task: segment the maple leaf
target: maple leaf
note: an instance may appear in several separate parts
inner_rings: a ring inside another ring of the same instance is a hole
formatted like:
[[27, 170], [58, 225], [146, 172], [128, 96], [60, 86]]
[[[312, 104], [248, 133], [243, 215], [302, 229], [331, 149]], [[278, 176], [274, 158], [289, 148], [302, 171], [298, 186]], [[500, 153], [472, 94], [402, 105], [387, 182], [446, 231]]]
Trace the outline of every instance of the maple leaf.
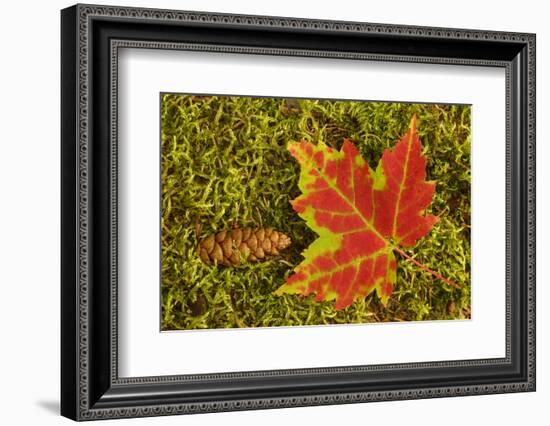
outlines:
[[319, 236], [302, 254], [304, 258], [284, 284], [275, 291], [276, 296], [286, 293], [304, 295], [315, 294], [315, 301], [335, 300], [335, 309], [342, 309], [352, 304], [355, 299], [364, 298], [375, 290], [385, 305], [396, 281], [397, 265], [394, 253], [396, 251], [417, 265], [447, 282], [453, 284], [410, 257], [398, 247], [413, 247], [419, 239], [427, 234], [438, 220], [437, 216], [424, 214], [431, 201], [435, 190], [435, 182], [426, 181], [426, 161], [416, 129], [416, 117], [413, 116], [409, 129], [392, 150], [385, 150], [375, 171], [366, 163], [353, 143], [346, 138], [340, 151], [335, 150], [320, 142], [316, 145], [306, 141], [288, 144], [288, 149], [301, 165], [301, 172], [298, 184], [302, 194], [291, 202], [294, 209]]

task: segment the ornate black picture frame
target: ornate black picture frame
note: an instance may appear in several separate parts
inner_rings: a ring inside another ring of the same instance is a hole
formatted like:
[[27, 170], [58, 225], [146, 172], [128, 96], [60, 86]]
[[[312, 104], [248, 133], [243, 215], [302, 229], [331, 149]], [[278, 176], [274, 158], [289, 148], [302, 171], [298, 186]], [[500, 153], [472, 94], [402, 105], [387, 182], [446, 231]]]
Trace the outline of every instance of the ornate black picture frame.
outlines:
[[[529, 391], [535, 391], [535, 35], [518, 33], [249, 16], [88, 5], [76, 5], [61, 12], [62, 86], [61, 152], [62, 166], [62, 189], [61, 378], [61, 414], [75, 420], [84, 420], [255, 409]], [[506, 230], [506, 344], [505, 358], [416, 363], [349, 366], [327, 366], [323, 368], [172, 376], [122, 378], [118, 377], [117, 266], [117, 56], [120, 47], [189, 50], [365, 60], [500, 67], [506, 71]]]

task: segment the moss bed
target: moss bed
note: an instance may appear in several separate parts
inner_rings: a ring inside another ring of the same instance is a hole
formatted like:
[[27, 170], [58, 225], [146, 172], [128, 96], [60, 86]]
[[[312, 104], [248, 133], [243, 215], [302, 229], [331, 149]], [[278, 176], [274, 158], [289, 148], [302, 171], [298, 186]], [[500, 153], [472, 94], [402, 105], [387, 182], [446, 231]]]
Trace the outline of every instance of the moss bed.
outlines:
[[[470, 106], [452, 105], [364, 102], [163, 94], [161, 98], [161, 184], [162, 188], [161, 253], [162, 330], [283, 326], [401, 321], [468, 319], [471, 315], [470, 280]], [[406, 131], [414, 112], [417, 116], [418, 130], [427, 159], [427, 179], [437, 181], [436, 192], [429, 211], [441, 218], [431, 232], [407, 252], [420, 262], [458, 284], [459, 288], [450, 287], [398, 255], [397, 284], [385, 308], [374, 293], [341, 311], [334, 310], [334, 302], [315, 302], [312, 297], [293, 295], [275, 296], [271, 293], [280, 286], [302, 260], [300, 253], [317, 237], [293, 210], [289, 201], [299, 195], [298, 186], [299, 166], [286, 150], [287, 142], [305, 139], [313, 142], [322, 141], [339, 149], [345, 137], [357, 145], [366, 161], [375, 168], [384, 148], [391, 148]], [[289, 235], [294, 243], [278, 257], [259, 263], [251, 263], [237, 268], [219, 267], [203, 264], [197, 253], [197, 243], [211, 233], [236, 226], [270, 226]]]

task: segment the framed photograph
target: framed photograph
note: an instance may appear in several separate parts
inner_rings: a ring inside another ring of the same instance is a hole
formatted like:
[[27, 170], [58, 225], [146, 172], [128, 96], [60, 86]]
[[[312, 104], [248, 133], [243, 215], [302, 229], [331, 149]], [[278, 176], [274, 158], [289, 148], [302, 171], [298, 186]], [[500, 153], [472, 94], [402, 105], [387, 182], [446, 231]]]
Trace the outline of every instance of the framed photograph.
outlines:
[[74, 420], [84, 420], [535, 391], [535, 34], [531, 34], [84, 5], [76, 5], [61, 11], [62, 85], [62, 342], [61, 413]]

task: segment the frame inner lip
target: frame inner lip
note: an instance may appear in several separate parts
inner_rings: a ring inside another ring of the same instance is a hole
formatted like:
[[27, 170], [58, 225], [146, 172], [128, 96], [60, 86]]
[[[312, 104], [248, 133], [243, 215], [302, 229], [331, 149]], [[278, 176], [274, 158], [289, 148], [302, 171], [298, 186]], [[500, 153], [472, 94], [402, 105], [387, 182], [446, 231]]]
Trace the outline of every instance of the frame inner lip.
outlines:
[[[490, 358], [447, 361], [412, 362], [406, 363], [324, 367], [316, 368], [304, 368], [277, 370], [247, 371], [226, 373], [209, 373], [129, 378], [125, 377], [119, 378], [115, 372], [111, 378], [113, 384], [122, 385], [164, 383], [171, 384], [175, 380], [187, 382], [205, 380], [209, 381], [262, 378], [268, 378], [273, 375], [282, 376], [293, 376], [305, 374], [324, 375], [322, 374], [368, 373], [383, 370], [390, 371], [397, 369], [403, 370], [421, 368], [461, 368], [465, 366], [482, 367], [493, 364], [507, 366], [512, 365], [510, 346], [511, 338], [509, 316], [507, 316], [506, 331], [506, 356], [502, 358]], [[150, 47], [158, 49], [224, 52], [234, 53], [238, 51], [252, 54], [264, 52], [267, 48], [252, 47], [248, 46], [240, 47], [217, 45], [210, 51], [210, 47], [194, 43], [154, 42], [143, 40], [131, 40], [114, 38], [110, 42], [110, 60], [114, 70], [118, 69], [118, 48], [131, 48], [146, 49]], [[469, 65], [482, 66], [496, 66], [505, 68], [506, 80], [510, 78], [511, 68], [509, 63], [505, 61], [490, 61], [479, 59], [467, 60]], [[379, 59], [379, 55], [346, 53], [344, 57], [365, 60]], [[302, 51], [288, 50], [276, 48], [277, 55], [283, 55], [300, 56]], [[392, 62], [417, 62], [414, 56], [408, 57], [397, 56]], [[111, 110], [117, 112], [117, 97], [111, 100]], [[116, 165], [116, 147], [112, 146], [113, 160]], [[112, 213], [113, 223], [117, 223], [116, 213], [116, 207]], [[112, 133], [116, 134], [116, 123], [111, 123]], [[117, 364], [118, 356], [113, 352], [113, 362]], [[464, 65], [464, 60], [455, 60], [458, 65]], [[427, 58], [425, 63], [432, 64], [433, 58]], [[111, 306], [112, 312], [116, 312], [116, 303]], [[443, 63], [447, 64], [455, 62], [444, 59]], [[116, 316], [113, 316], [113, 328], [116, 324]], [[336, 52], [337, 58], [341, 58], [341, 52]], [[116, 82], [116, 74], [112, 77]], [[318, 53], [313, 52], [313, 57]], [[112, 336], [117, 339], [118, 335]]]

